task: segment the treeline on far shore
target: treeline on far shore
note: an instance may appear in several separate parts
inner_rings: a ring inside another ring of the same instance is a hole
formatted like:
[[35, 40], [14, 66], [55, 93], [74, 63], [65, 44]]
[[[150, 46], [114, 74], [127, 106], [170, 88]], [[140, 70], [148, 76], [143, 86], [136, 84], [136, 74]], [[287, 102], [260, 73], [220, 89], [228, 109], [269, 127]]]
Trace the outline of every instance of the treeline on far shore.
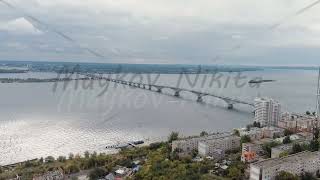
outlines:
[[24, 79], [18, 78], [0, 78], [0, 83], [35, 83], [52, 82], [64, 81], [81, 80], [90, 80], [90, 78], [86, 77], [82, 78], [75, 78], [77, 79], [71, 78], [51, 78], [47, 79], [31, 78]]

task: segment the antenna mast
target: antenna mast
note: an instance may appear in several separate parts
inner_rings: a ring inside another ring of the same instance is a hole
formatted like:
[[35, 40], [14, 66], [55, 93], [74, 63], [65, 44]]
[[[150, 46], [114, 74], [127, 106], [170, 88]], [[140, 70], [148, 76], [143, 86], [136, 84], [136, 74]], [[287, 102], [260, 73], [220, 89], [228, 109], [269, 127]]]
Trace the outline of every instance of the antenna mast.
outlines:
[[316, 114], [317, 120], [319, 120], [320, 112], [320, 66], [319, 69], [318, 79], [317, 90], [317, 97], [316, 112], [317, 110]]

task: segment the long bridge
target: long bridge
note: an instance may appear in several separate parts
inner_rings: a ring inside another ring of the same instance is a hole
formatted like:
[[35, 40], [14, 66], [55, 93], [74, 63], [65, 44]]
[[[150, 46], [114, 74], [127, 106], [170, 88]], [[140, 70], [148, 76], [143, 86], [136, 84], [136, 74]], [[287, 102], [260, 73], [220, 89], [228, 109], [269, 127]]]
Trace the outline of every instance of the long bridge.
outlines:
[[218, 95], [211, 93], [192, 90], [176, 87], [160, 85], [150, 84], [141, 83], [137, 82], [133, 82], [115, 79], [111, 79], [111, 78], [97, 76], [89, 74], [84, 74], [88, 77], [95, 79], [104, 79], [108, 81], [129, 86], [132, 87], [153, 91], [160, 93], [163, 93], [164, 88], [165, 89], [170, 89], [174, 91], [174, 92], [173, 96], [177, 97], [181, 97], [180, 94], [182, 92], [190, 92], [196, 95], [197, 97], [197, 102], [203, 102], [203, 97], [208, 96], [214, 97], [223, 100], [227, 105], [228, 109], [233, 109], [235, 103], [236, 104], [242, 104], [252, 106], [255, 104], [238, 99], [230, 97]]

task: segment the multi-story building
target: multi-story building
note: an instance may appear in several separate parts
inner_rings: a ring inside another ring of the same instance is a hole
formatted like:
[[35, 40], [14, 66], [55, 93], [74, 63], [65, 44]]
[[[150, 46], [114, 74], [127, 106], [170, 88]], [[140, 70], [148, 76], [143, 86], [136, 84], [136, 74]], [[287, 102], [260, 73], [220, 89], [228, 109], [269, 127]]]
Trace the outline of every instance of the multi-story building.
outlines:
[[198, 145], [198, 151], [199, 155], [204, 156], [210, 156], [217, 159], [224, 157], [224, 152], [230, 150], [235, 150], [239, 148], [240, 148], [240, 137], [232, 135], [227, 136], [211, 139], [200, 141]]
[[300, 115], [296, 114], [284, 113], [281, 118], [281, 119], [278, 123], [278, 125], [279, 127], [287, 129], [293, 132], [312, 132], [314, 127], [318, 126], [319, 128], [320, 126], [320, 121], [317, 120], [316, 116], [308, 115]]
[[264, 98], [256, 98], [254, 103], [255, 109], [255, 121], [260, 123], [263, 126], [277, 126], [281, 116], [281, 104], [276, 101], [272, 99]]
[[253, 141], [249, 143], [242, 143], [242, 147], [241, 160], [243, 162], [251, 163], [256, 161], [260, 159], [261, 156], [265, 155], [265, 151], [263, 149], [263, 145], [272, 141], [274, 139], [267, 138], [257, 141]]
[[266, 127], [262, 128], [263, 136], [265, 138], [269, 138], [280, 137], [284, 136], [284, 129], [282, 128], [275, 127], [269, 126], [271, 127]]
[[291, 155], [281, 158], [272, 158], [253, 163], [250, 166], [250, 180], [274, 180], [276, 175], [280, 172], [283, 171], [291, 173], [297, 175], [299, 175], [304, 172], [315, 173], [320, 169], [320, 153], [319, 151], [313, 152], [307, 151]]
[[204, 141], [229, 136], [232, 134], [228, 133], [220, 133], [222, 134], [217, 134], [200, 137], [193, 137], [181, 139], [177, 140], [172, 142], [172, 151], [176, 150], [177, 148], [179, 151], [180, 152], [186, 153], [190, 153], [194, 150], [197, 150], [198, 148], [198, 144], [200, 141]]
[[261, 128], [253, 127], [255, 128], [251, 128], [248, 132], [246, 129], [238, 129], [240, 136], [248, 136], [253, 141], [258, 141], [265, 138], [269, 138], [280, 137], [284, 135], [284, 129], [276, 127], [265, 127]]
[[248, 131], [245, 129], [240, 129], [239, 132], [240, 136], [246, 136], [250, 137], [251, 140], [259, 140], [263, 138], [263, 129], [261, 128], [250, 128], [250, 130]]

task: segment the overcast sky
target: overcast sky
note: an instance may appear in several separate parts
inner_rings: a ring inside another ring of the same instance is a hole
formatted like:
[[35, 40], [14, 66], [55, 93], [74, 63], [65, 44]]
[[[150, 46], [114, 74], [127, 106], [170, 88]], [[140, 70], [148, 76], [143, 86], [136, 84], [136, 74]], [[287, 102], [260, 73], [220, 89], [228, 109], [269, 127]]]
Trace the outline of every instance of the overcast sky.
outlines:
[[[0, 60], [66, 61], [117, 63], [144, 63], [231, 64], [270, 65], [320, 65], [320, 3], [298, 15], [293, 15], [316, 0], [5, 0], [15, 6], [18, 11], [0, 3]], [[99, 58], [95, 53], [104, 56]], [[41, 23], [32, 18], [37, 18]], [[68, 36], [69, 40], [64, 35]]]

